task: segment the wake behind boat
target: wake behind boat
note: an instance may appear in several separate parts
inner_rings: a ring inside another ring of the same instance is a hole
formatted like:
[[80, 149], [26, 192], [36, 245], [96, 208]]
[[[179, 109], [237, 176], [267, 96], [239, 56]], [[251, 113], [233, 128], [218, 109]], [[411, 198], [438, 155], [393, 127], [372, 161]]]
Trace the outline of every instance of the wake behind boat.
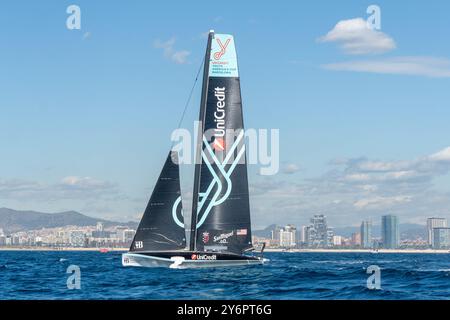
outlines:
[[248, 183], [240, 84], [234, 40], [233, 36], [225, 34], [216, 34], [211, 30], [208, 37], [203, 76], [202, 94], [199, 119], [201, 132], [198, 136], [194, 178], [189, 248], [186, 247], [186, 234], [182, 207], [179, 169], [177, 152], [170, 151], [138, 228], [129, 252], [122, 254], [122, 266], [186, 268], [236, 266], [262, 264], [268, 260], [261, 256], [249, 255], [253, 248], [252, 243]]

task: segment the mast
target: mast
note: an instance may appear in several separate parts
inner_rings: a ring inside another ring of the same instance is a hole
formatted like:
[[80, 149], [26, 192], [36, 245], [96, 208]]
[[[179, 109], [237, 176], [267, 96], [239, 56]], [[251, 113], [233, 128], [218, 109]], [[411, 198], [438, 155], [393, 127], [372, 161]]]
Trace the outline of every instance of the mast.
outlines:
[[211, 45], [214, 34], [214, 29], [209, 31], [207, 46], [205, 55], [204, 66], [202, 90], [200, 107], [199, 118], [199, 126], [197, 134], [195, 164], [193, 195], [193, 200], [191, 218], [190, 234], [189, 251], [196, 251], [197, 215], [200, 185], [200, 179], [202, 156], [201, 154], [202, 150], [204, 126], [205, 126], [205, 114], [208, 91], [208, 86], [209, 70], [211, 51]]

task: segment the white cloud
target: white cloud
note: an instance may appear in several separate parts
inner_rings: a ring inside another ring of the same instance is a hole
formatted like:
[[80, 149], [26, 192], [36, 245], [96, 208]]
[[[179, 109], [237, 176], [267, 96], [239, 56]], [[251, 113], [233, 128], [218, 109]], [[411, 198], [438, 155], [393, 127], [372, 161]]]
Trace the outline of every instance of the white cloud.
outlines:
[[365, 72], [383, 74], [414, 75], [439, 78], [450, 77], [450, 60], [444, 58], [407, 56], [405, 57], [400, 57], [380, 59], [353, 61], [342, 62], [323, 65], [322, 67], [329, 70], [340, 71], [348, 71]]
[[187, 62], [187, 58], [190, 54], [190, 52], [185, 50], [180, 50], [182, 51], [177, 51], [172, 54], [171, 58], [175, 63], [180, 64], [184, 64]]
[[361, 18], [354, 18], [356, 19], [342, 20], [337, 23], [332, 30], [328, 32], [325, 36], [319, 38], [318, 41], [323, 42], [338, 42], [345, 53], [356, 55], [365, 54], [380, 54], [395, 49], [396, 45], [393, 39], [383, 32], [368, 28], [366, 21]]
[[76, 188], [93, 189], [107, 188], [112, 187], [111, 183], [100, 180], [94, 179], [90, 177], [89, 177], [67, 176], [61, 180], [61, 186]]
[[404, 203], [411, 202], [412, 198], [411, 196], [403, 195], [398, 196], [388, 197], [383, 197], [379, 196], [371, 198], [357, 200], [353, 205], [358, 209], [365, 209], [369, 207], [372, 209], [381, 209], [392, 208], [392, 206]]
[[175, 42], [175, 38], [172, 38], [167, 41], [163, 42], [159, 41], [161, 40], [156, 40], [154, 44], [155, 48], [163, 49], [164, 56], [174, 62], [178, 64], [185, 64], [188, 62], [187, 59], [190, 54], [190, 52], [186, 50], [178, 50], [178, 51], [174, 49]]
[[33, 181], [29, 181], [17, 179], [0, 180], [0, 199], [28, 201], [31, 200], [46, 202], [47, 201], [57, 201], [67, 199], [77, 199], [84, 200], [88, 198], [98, 199], [104, 196], [117, 197], [118, 194], [116, 185], [109, 182], [87, 177], [68, 176], [62, 179], [59, 183], [51, 184], [45, 184]]
[[431, 161], [432, 160], [439, 161], [450, 161], [450, 147], [447, 148], [442, 150], [430, 156]]
[[292, 174], [297, 172], [300, 171], [300, 167], [297, 164], [293, 163], [288, 163], [282, 167], [282, 172], [286, 174]]

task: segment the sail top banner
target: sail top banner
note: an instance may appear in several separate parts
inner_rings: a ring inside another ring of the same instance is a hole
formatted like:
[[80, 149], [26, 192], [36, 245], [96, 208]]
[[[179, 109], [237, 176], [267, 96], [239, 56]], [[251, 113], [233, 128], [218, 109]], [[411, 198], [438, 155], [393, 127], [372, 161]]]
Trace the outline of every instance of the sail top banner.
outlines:
[[226, 34], [214, 34], [214, 38], [212, 39], [209, 72], [209, 77], [239, 77], [238, 71], [237, 58], [235, 47], [234, 39], [232, 35]]

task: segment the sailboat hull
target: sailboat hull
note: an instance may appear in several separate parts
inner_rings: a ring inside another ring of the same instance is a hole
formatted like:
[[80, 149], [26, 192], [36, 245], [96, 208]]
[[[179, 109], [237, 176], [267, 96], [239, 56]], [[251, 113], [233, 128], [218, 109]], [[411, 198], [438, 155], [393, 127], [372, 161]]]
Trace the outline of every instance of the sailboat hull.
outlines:
[[122, 265], [125, 267], [162, 267], [178, 269], [195, 268], [202, 268], [225, 267], [236, 266], [259, 265], [264, 264], [270, 260], [258, 257], [221, 253], [178, 251], [173, 251], [171, 252], [130, 252], [122, 254]]

